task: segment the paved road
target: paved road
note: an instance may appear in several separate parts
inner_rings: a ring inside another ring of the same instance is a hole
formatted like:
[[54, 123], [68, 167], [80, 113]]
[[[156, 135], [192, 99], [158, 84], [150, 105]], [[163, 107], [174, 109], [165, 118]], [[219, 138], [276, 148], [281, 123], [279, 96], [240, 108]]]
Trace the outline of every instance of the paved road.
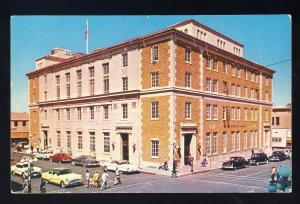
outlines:
[[[141, 174], [121, 175], [122, 185], [112, 186], [114, 177], [114, 173], [110, 172], [109, 175], [109, 184], [112, 188], [102, 191], [97, 188], [86, 188], [82, 186], [65, 189], [52, 184], [47, 184], [47, 193], [228, 193], [268, 193], [267, 189], [270, 179], [270, 174], [272, 166], [277, 167], [281, 165], [286, 165], [291, 166], [291, 160], [287, 160], [280, 162], [275, 162], [258, 166], [251, 166], [248, 168], [240, 169], [236, 171], [228, 171], [218, 170], [189, 175], [177, 178], [171, 178], [166, 176], [158, 175]], [[98, 170], [103, 171], [101, 167], [95, 168], [85, 168], [78, 166], [72, 166], [70, 163], [60, 164], [47, 161], [39, 161], [35, 164], [42, 167], [44, 171], [54, 167], [63, 166], [71, 168], [75, 172], [84, 175], [85, 169], [89, 169], [92, 174], [97, 169]], [[35, 177], [32, 181], [33, 188], [32, 193], [39, 193], [38, 188], [40, 179]], [[18, 176], [12, 175], [11, 180], [18, 182], [22, 182], [22, 179]]]

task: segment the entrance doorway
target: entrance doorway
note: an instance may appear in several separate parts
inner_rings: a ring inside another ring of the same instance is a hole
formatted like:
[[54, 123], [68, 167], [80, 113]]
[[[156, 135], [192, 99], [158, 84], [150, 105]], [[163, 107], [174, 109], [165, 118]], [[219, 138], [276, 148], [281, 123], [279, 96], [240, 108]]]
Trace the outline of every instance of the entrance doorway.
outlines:
[[184, 137], [184, 165], [188, 165], [189, 164], [188, 157], [191, 152], [190, 151], [190, 146], [192, 138], [192, 134], [185, 134]]
[[44, 150], [47, 146], [48, 148], [48, 131], [43, 131], [44, 133]]
[[123, 133], [122, 135], [121, 133], [122, 143], [122, 159], [124, 160], [128, 160], [129, 162], [129, 155], [128, 140], [128, 135], [127, 133]]

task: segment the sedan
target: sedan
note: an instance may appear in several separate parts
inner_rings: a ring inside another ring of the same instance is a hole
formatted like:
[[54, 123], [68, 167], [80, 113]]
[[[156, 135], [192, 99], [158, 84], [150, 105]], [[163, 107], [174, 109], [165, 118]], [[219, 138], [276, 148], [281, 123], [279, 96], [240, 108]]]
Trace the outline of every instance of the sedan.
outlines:
[[52, 151], [45, 150], [40, 152], [39, 152], [35, 154], [35, 155], [37, 159], [41, 159], [45, 160], [51, 158], [49, 157], [53, 155]]
[[98, 160], [97, 161], [94, 157], [82, 155], [81, 156], [75, 157], [72, 159], [72, 165], [80, 165], [84, 167], [99, 166], [100, 166], [100, 164]]
[[270, 157], [269, 156], [269, 161], [278, 161], [276, 162], [282, 161], [286, 159], [286, 154], [282, 151], [274, 151]]
[[239, 168], [245, 168], [249, 166], [249, 162], [247, 161], [242, 157], [230, 157], [228, 161], [223, 162], [222, 167], [222, 169], [230, 169], [235, 170]]
[[53, 168], [46, 172], [43, 172], [41, 178], [45, 180], [50, 183], [57, 184], [64, 188], [83, 184], [83, 180], [81, 175], [80, 174], [72, 173], [71, 169], [62, 167], [60, 168]]
[[250, 165], [257, 165], [257, 166], [263, 163], [267, 163], [266, 164], [270, 161], [269, 160], [268, 156], [264, 153], [254, 153], [248, 161], [249, 161]]
[[54, 162], [55, 161], [60, 163], [63, 162], [71, 162], [72, 160], [72, 158], [68, 155], [65, 153], [55, 153], [55, 154], [50, 156], [49, 158], [50, 162]]
[[[11, 173], [14, 174], [22, 176], [24, 178], [26, 177], [29, 169], [29, 163], [27, 162], [20, 162], [15, 165], [11, 166]], [[32, 164], [30, 164], [30, 175], [33, 177], [37, 177], [41, 175], [42, 169], [39, 167], [37, 167]]]
[[112, 161], [107, 161], [102, 163], [101, 166], [103, 166], [107, 168], [107, 170], [114, 171], [115, 171], [118, 166], [119, 171], [123, 173], [128, 173], [139, 172], [141, 168], [137, 165], [133, 164], [130, 164], [129, 161], [125, 160], [110, 160]]

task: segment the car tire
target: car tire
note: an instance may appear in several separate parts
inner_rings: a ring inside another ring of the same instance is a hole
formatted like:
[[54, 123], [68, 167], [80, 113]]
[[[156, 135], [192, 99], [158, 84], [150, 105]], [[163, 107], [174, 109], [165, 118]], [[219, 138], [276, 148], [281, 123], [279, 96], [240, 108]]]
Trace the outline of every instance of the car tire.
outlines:
[[266, 160], [266, 164], [270, 163], [269, 162], [269, 160]]
[[62, 181], [61, 180], [60, 185], [63, 189], [64, 188], [66, 187], [65, 183]]
[[52, 158], [50, 158], [49, 161], [52, 162], [53, 162]]
[[237, 169], [236, 165], [234, 168], [235, 172]]
[[245, 168], [249, 168], [249, 165], [245, 164]]
[[256, 163], [256, 166], [260, 165], [259, 164], [258, 160]]
[[71, 162], [71, 163], [74, 167], [76, 165], [75, 162]]

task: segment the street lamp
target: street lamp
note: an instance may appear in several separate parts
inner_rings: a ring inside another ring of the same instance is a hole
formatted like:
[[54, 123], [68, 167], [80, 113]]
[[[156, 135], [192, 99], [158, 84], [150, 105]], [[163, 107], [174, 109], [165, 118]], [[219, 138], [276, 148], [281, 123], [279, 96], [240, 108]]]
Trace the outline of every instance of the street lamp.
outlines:
[[176, 164], [175, 155], [175, 151], [176, 147], [174, 142], [173, 144], [173, 168], [171, 178], [177, 178], [176, 169]]

